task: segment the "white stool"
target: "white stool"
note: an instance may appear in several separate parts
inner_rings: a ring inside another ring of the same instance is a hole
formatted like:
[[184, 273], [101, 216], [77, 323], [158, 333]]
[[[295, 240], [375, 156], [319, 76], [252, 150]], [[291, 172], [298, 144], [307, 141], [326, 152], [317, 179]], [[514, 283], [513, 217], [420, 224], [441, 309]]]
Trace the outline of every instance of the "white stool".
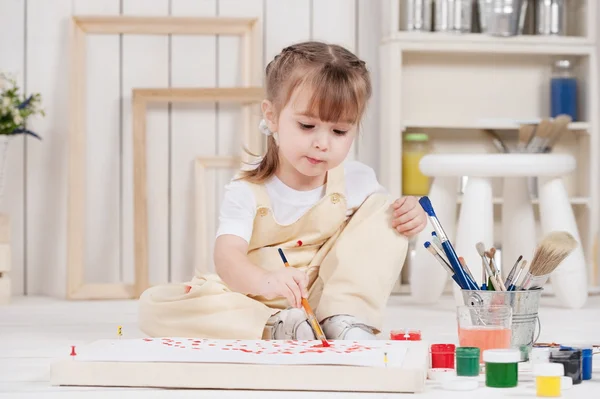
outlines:
[[[576, 162], [572, 156], [564, 154], [429, 154], [419, 162], [422, 173], [433, 178], [429, 196], [438, 218], [459, 256], [464, 258], [478, 284], [482, 283], [481, 258], [476, 250], [476, 243], [482, 241], [487, 249], [494, 245], [494, 226], [491, 178], [503, 178], [502, 245], [502, 269], [505, 277], [520, 254], [531, 263], [537, 243], [533, 207], [529, 196], [528, 177], [538, 177], [538, 192], [541, 227], [543, 234], [560, 229], [572, 234], [579, 244], [574, 251], [551, 275], [553, 290], [561, 303], [570, 308], [580, 308], [585, 304], [588, 295], [585, 257], [572, 208], [561, 177], [575, 170]], [[416, 253], [410, 275], [411, 294], [419, 303], [435, 303], [442, 294], [449, 275], [423, 246], [424, 241], [430, 241], [433, 229], [430, 224], [418, 237]], [[463, 176], [469, 176], [464, 195], [458, 221], [456, 217], [459, 178]], [[460, 288], [453, 283], [456, 302], [462, 303]]]

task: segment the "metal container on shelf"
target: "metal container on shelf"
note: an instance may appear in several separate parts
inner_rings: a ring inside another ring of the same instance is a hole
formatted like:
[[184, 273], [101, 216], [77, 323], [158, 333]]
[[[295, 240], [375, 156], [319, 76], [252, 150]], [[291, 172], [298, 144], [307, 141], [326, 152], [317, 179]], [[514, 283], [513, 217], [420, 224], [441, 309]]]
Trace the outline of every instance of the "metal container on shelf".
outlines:
[[527, 0], [479, 0], [480, 23], [482, 32], [495, 36], [515, 36], [523, 33], [528, 2]]
[[401, 25], [401, 29], [407, 31], [431, 31], [432, 27], [432, 4], [433, 0], [401, 0], [401, 12], [402, 18]]
[[536, 33], [540, 35], [560, 35], [558, 36], [566, 35], [566, 0], [537, 0], [536, 21], [537, 19], [536, 28]]
[[434, 9], [435, 9], [434, 26], [434, 30], [438, 32], [452, 32], [467, 33], [472, 31], [472, 18], [473, 0], [435, 0]]

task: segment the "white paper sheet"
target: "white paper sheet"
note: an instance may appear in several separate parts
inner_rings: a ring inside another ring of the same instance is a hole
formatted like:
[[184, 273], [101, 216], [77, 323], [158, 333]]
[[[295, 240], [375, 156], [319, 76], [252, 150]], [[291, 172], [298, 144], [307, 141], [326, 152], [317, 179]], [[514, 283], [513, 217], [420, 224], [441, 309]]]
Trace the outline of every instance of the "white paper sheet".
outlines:
[[[398, 367], [402, 365], [406, 352], [406, 346], [400, 341], [332, 341], [329, 348], [320, 347], [321, 341], [218, 340], [166, 337], [160, 338], [100, 340], [84, 346], [76, 347], [76, 355], [72, 358], [75, 361], [147, 362], [190, 362], [225, 363], [305, 365], [318, 364], [381, 367]], [[385, 361], [387, 356], [387, 366]]]

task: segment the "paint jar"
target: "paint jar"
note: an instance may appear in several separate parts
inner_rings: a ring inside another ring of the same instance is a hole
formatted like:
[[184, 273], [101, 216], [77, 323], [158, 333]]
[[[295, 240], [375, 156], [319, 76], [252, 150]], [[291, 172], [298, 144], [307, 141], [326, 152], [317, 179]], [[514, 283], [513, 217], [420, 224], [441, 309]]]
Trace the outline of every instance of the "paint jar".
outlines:
[[420, 169], [420, 162], [422, 158], [430, 152], [429, 136], [424, 133], [407, 133], [404, 137], [404, 144], [402, 150], [402, 191], [403, 195], [416, 195], [421, 196], [429, 194], [430, 184], [430, 178], [422, 173]]
[[500, 388], [507, 388], [516, 387], [518, 383], [518, 363], [521, 358], [521, 352], [517, 349], [490, 349], [484, 351], [483, 356], [485, 364], [485, 379], [487, 387]]
[[574, 386], [582, 382], [582, 366], [581, 357], [582, 353], [581, 350], [573, 349], [571, 350], [558, 350], [551, 351], [550, 356], [550, 362], [563, 364], [564, 368], [564, 375], [572, 378]]
[[536, 395], [539, 397], [561, 397], [561, 380], [564, 375], [564, 366], [559, 363], [546, 363], [544, 364], [538, 364], [534, 372], [536, 380]]
[[454, 369], [455, 365], [454, 356], [455, 358], [455, 348], [456, 348], [454, 344], [433, 344], [430, 349], [431, 361], [431, 368]]
[[404, 330], [406, 329], [401, 329], [397, 330], [392, 330], [390, 333], [390, 340], [400, 340], [417, 341], [421, 341], [422, 338], [420, 330], [412, 329]]
[[545, 364], [549, 363], [550, 348], [544, 347], [533, 347], [529, 355], [529, 360], [533, 371], [535, 374], [536, 367], [541, 364]]
[[475, 347], [457, 347], [456, 350], [456, 368], [457, 376], [471, 377], [472, 376], [478, 376], [480, 371], [480, 352], [479, 348]]
[[582, 354], [582, 380], [591, 380], [592, 376], [592, 365], [593, 351], [593, 347], [589, 345], [561, 345], [560, 348], [562, 350], [570, 350], [577, 349], [581, 350]]
[[465, 347], [478, 347], [480, 350], [480, 363], [484, 363], [483, 352], [488, 349], [507, 349], [511, 347], [512, 309], [510, 305], [469, 305], [467, 306], [458, 306], [457, 310], [459, 345]]

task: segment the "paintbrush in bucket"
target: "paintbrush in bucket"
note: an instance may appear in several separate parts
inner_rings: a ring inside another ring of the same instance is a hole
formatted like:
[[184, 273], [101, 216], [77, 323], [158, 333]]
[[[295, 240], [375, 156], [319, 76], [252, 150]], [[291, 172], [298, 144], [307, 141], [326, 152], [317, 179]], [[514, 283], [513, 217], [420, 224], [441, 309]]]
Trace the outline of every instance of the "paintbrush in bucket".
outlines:
[[536, 250], [533, 258], [531, 262], [529, 270], [520, 289], [524, 290], [540, 288], [545, 284], [551, 274], [561, 263], [577, 246], [577, 242], [573, 236], [567, 232], [561, 231], [556, 231], [548, 234], [543, 238]]

